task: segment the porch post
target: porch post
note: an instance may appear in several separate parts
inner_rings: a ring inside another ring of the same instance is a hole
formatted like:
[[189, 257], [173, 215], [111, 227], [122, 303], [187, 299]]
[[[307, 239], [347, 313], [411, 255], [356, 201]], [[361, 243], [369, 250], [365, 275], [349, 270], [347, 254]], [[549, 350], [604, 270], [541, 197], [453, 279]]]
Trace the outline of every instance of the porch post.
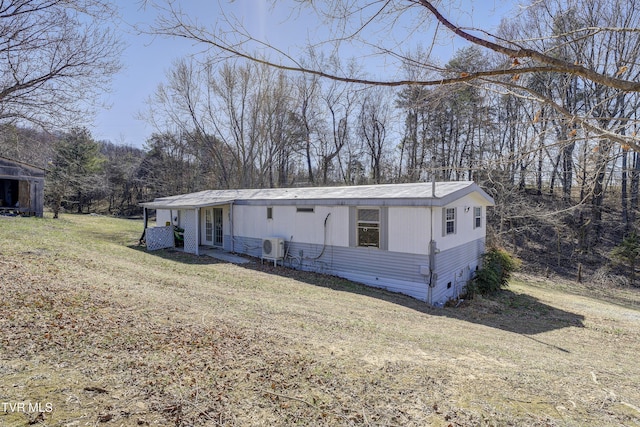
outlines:
[[141, 245], [146, 238], [146, 231], [148, 227], [148, 215], [147, 208], [143, 206], [143, 216], [144, 226], [142, 234], [139, 240], [139, 245]]
[[230, 203], [229, 218], [230, 235], [231, 243], [231, 252], [235, 254], [234, 233], [233, 208], [234, 206], [233, 201]]
[[196, 207], [195, 210], [195, 220], [196, 224], [195, 228], [196, 234], [195, 238], [196, 242], [195, 253], [197, 255], [199, 255], [200, 238], [200, 218], [199, 216], [200, 208]]

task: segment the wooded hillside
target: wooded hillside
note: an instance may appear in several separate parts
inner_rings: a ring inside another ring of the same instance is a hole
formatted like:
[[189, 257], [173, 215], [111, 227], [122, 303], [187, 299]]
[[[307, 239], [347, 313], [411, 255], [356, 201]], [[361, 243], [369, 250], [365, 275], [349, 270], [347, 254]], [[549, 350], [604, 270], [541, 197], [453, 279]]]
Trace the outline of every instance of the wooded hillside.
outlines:
[[[525, 269], [542, 274], [557, 274], [578, 280], [578, 274], [586, 281], [608, 286], [629, 284], [628, 271], [610, 254], [633, 229], [633, 220], [637, 212], [637, 193], [624, 191], [621, 182], [622, 171], [614, 159], [610, 159], [601, 205], [594, 204], [593, 190], [581, 181], [579, 189], [573, 188], [570, 197], [546, 184], [539, 188], [519, 179], [518, 175], [491, 170], [469, 171], [470, 175], [461, 176], [455, 171], [445, 174], [444, 179], [476, 179], [496, 199], [496, 206], [489, 210], [489, 242], [506, 248], [523, 259]], [[157, 197], [214, 188], [224, 188], [219, 179], [220, 170], [206, 153], [198, 154], [197, 145], [183, 135], [153, 135], [143, 149], [94, 141], [87, 130], [78, 130], [54, 136], [22, 128], [4, 127], [0, 147], [1, 154], [48, 168], [46, 196], [50, 210], [77, 213], [99, 212], [120, 216], [140, 215], [139, 203]], [[295, 162], [296, 155], [287, 163], [290, 180], [283, 185], [309, 185], [309, 174]], [[327, 184], [344, 185], [376, 182], [363, 166], [363, 173], [354, 183], [339, 179], [339, 168], [333, 168], [327, 175]], [[381, 182], [408, 181], [412, 179], [406, 171], [396, 177], [385, 175]], [[257, 168], [252, 168], [249, 175], [256, 179], [254, 186], [268, 186], [269, 182], [261, 180]], [[626, 172], [633, 178], [631, 188], [637, 192], [637, 170]], [[388, 159], [390, 166], [403, 167], [402, 156], [396, 156], [395, 163]], [[312, 168], [312, 176], [322, 175], [321, 168]], [[636, 161], [637, 153], [626, 153]], [[227, 166], [232, 167], [231, 159]]]

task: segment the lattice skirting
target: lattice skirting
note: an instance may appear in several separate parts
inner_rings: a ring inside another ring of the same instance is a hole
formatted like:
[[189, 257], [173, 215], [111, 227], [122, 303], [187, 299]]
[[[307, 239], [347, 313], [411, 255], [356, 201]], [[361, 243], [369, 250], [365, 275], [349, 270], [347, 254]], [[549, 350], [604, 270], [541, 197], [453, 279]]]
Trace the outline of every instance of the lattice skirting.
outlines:
[[146, 238], [147, 250], [152, 251], [172, 247], [174, 247], [174, 233], [173, 226], [165, 226], [163, 227], [159, 227], [147, 228], [146, 233]]
[[197, 222], [196, 210], [185, 210], [183, 219], [184, 237], [184, 252], [189, 253], [196, 254], [198, 247]]

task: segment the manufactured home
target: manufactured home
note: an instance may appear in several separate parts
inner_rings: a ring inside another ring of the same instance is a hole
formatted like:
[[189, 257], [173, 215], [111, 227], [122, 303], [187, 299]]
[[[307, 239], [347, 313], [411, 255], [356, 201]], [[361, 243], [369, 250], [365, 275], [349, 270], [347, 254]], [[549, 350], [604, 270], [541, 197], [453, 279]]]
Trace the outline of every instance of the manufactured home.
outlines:
[[44, 190], [45, 170], [36, 166], [4, 157], [0, 157], [0, 214], [35, 216], [42, 217], [44, 204]]
[[174, 246], [176, 230], [180, 230], [185, 252], [199, 254], [208, 247], [216, 247], [226, 251], [245, 254], [301, 269], [331, 274], [365, 284], [406, 294], [437, 306], [458, 296], [479, 265], [485, 248], [486, 228], [486, 209], [493, 205], [493, 199], [475, 183], [466, 181], [331, 187], [225, 190], [212, 190], [161, 198], [143, 204], [146, 219], [148, 210], [156, 209], [156, 227], [145, 229], [148, 250]]

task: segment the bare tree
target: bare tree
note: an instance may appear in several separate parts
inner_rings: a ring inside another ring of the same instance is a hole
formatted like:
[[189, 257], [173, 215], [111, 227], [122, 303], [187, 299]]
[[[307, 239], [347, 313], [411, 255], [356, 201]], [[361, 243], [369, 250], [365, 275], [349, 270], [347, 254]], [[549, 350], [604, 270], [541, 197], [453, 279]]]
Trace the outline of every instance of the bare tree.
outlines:
[[346, 163], [341, 156], [344, 148], [349, 148], [351, 130], [352, 114], [355, 108], [355, 93], [347, 86], [340, 82], [330, 82], [321, 92], [322, 107], [325, 112], [326, 119], [322, 126], [317, 129], [318, 143], [316, 147], [322, 181], [325, 185], [330, 182], [330, 171], [336, 172], [335, 178], [348, 184], [347, 171], [352, 158], [348, 152]]
[[383, 91], [384, 88], [376, 88], [373, 90], [369, 90], [361, 100], [359, 116], [358, 120], [359, 124], [359, 136], [364, 142], [369, 163], [371, 180], [378, 185], [384, 180], [382, 175], [384, 168], [383, 162], [388, 150], [387, 146], [389, 141], [388, 129], [390, 120], [389, 95]]
[[317, 76], [313, 76], [299, 75], [295, 80], [295, 86], [297, 94], [297, 99], [298, 107], [295, 113], [299, 120], [303, 128], [304, 135], [303, 136], [304, 140], [303, 145], [304, 161], [306, 168], [306, 177], [309, 184], [314, 185], [316, 180], [314, 172], [315, 162], [312, 139], [320, 121], [319, 95], [321, 87]]
[[22, 127], [10, 124], [0, 125], [0, 155], [32, 164], [46, 169], [48, 162], [52, 160], [54, 151], [53, 146], [55, 142], [55, 136], [51, 133], [40, 131], [36, 129]]
[[0, 2], [0, 95], [0, 121], [28, 122], [43, 127], [62, 127], [86, 122], [102, 91], [107, 89], [112, 76], [119, 68], [119, 56], [123, 47], [115, 30], [109, 26], [116, 14], [110, 1], [104, 0], [10, 0]]
[[[604, 67], [563, 56], [554, 48], [547, 50], [540, 47], [539, 39], [512, 39], [499, 37], [484, 29], [464, 28], [450, 20], [434, 2], [427, 0], [368, 0], [356, 1], [334, 0], [323, 2], [301, 0], [297, 2], [302, 11], [316, 13], [322, 23], [331, 29], [326, 39], [309, 41], [315, 46], [324, 46], [333, 52], [338, 52], [345, 44], [363, 51], [362, 56], [379, 55], [386, 61], [400, 65], [405, 60], [413, 61], [403, 48], [412, 36], [435, 21], [439, 24], [431, 35], [435, 45], [443, 28], [451, 35], [500, 56], [503, 60], [476, 71], [465, 71], [452, 77], [417, 80], [363, 78], [342, 69], [332, 72], [317, 66], [307, 65], [264, 40], [258, 39], [238, 22], [229, 20], [228, 25], [221, 31], [183, 13], [175, 0], [147, 0], [161, 8], [162, 17], [151, 31], [157, 34], [188, 38], [225, 54], [258, 62], [282, 69], [296, 71], [345, 82], [392, 86], [416, 85], [435, 86], [480, 80], [527, 92], [539, 101], [593, 134], [626, 144], [633, 150], [640, 151], [640, 145], [635, 138], [611, 130], [589, 116], [575, 113], [546, 95], [519, 83], [519, 77], [534, 73], [557, 73], [570, 76], [619, 92], [640, 92], [640, 82], [625, 73], [629, 64], [634, 63], [635, 58], [626, 53], [620, 57], [616, 68]], [[604, 2], [589, 0], [582, 7], [599, 10], [600, 15], [614, 14], [623, 18], [612, 22], [584, 22], [585, 26], [574, 28], [562, 35], [562, 44], [579, 44], [589, 39], [594, 45], [606, 37], [625, 38], [637, 38], [639, 25], [634, 17], [639, 13], [634, 1], [608, 0]], [[531, 3], [530, 7], [541, 7], [553, 13], [562, 13], [573, 6], [562, 0], [544, 0]], [[428, 69], [441, 70], [436, 61], [427, 56], [419, 60], [418, 64]], [[550, 28], [541, 35], [544, 40], [552, 42], [559, 36]], [[256, 55], [252, 52], [257, 46], [270, 52], [274, 59]], [[406, 27], [405, 35], [398, 35], [401, 30]]]

